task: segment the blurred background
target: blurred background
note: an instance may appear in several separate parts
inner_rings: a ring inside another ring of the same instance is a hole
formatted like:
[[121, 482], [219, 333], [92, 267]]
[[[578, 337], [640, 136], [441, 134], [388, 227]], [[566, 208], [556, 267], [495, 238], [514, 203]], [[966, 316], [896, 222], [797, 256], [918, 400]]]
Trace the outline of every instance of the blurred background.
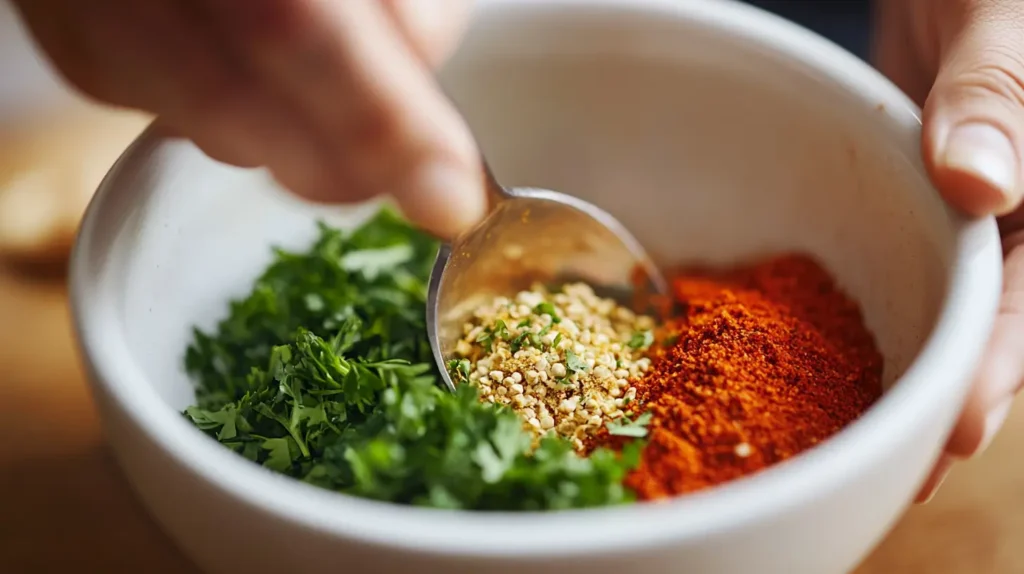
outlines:
[[[64, 269], [77, 224], [95, 188], [116, 158], [150, 120], [143, 115], [93, 106], [75, 97], [47, 67], [20, 26], [7, 0], [0, 0], [0, 518], [0, 572], [6, 574], [41, 573], [68, 570], [103, 572], [192, 573], [197, 570], [183, 558], [138, 505], [105, 448], [71, 336], [65, 298]], [[913, 508], [856, 574], [975, 574], [1024, 572], [1024, 548], [1017, 541], [1024, 533], [1024, 462], [1018, 454], [1024, 446], [1024, 417], [1014, 415], [984, 457], [958, 467], [931, 504]]]
[[67, 89], [37, 53], [7, 0], [0, 0], [0, 262], [30, 274], [61, 275], [77, 223], [91, 195], [108, 168], [126, 146], [146, 125], [148, 118], [136, 113], [103, 108], [84, 102]]

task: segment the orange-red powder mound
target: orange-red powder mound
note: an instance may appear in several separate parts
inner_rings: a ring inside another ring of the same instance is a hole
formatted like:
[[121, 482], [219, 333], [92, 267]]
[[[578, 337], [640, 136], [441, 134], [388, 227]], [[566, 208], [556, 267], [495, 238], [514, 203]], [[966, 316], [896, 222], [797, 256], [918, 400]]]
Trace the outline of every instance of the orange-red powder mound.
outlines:
[[[675, 275], [672, 285], [674, 298], [683, 311], [667, 322], [651, 352], [652, 366], [637, 384], [636, 412], [653, 412], [641, 465], [627, 477], [627, 484], [645, 501], [691, 492], [749, 474], [795, 455], [823, 441], [860, 416], [881, 394], [882, 358], [856, 304], [837, 288], [829, 274], [811, 258], [791, 254], [723, 274], [693, 273]], [[590, 446], [606, 445], [619, 446], [628, 439], [609, 435], [606, 430], [596, 435]]]

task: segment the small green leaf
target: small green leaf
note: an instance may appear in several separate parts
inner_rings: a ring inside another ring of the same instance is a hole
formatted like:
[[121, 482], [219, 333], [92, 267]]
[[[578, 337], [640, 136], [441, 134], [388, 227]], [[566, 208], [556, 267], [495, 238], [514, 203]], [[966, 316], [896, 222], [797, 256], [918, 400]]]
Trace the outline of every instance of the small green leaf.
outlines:
[[495, 338], [507, 339], [509, 338], [509, 334], [508, 330], [504, 321], [499, 319], [495, 324], [491, 331]]
[[552, 303], [548, 302], [543, 302], [536, 305], [534, 309], [535, 313], [539, 315], [547, 315], [551, 317], [552, 323], [558, 323], [562, 320], [558, 315], [556, 309]]
[[532, 333], [527, 331], [522, 333], [509, 342], [510, 350], [514, 354], [520, 350], [525, 344], [529, 338]]
[[384, 271], [405, 263], [409, 262], [414, 255], [414, 247], [407, 245], [395, 245], [387, 247], [367, 249], [352, 251], [342, 256], [340, 263], [342, 268], [351, 272], [360, 272], [368, 280], [373, 281]]
[[627, 344], [630, 347], [634, 349], [646, 349], [650, 347], [654, 340], [653, 331], [648, 330], [634, 332]]
[[492, 351], [493, 347], [494, 339], [494, 333], [489, 329], [485, 328], [476, 339], [476, 342], [481, 344], [481, 345], [488, 353]]
[[587, 364], [577, 355], [570, 349], [566, 349], [566, 366], [570, 373], [579, 373], [584, 372], [587, 368]]
[[464, 382], [469, 380], [471, 365], [469, 359], [450, 359], [447, 364], [449, 375], [457, 382]]
[[263, 464], [268, 468], [282, 472], [288, 469], [292, 464], [291, 446], [291, 438], [274, 438], [265, 440], [261, 443], [261, 447], [267, 451], [267, 457]]

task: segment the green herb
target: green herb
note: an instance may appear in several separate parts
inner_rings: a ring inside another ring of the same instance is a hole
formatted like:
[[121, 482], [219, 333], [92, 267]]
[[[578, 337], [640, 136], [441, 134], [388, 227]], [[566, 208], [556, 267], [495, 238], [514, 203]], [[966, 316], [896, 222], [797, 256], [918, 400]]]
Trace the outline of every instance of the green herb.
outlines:
[[548, 334], [551, 328], [552, 324], [548, 324], [541, 329], [538, 333], [531, 335], [531, 343], [537, 348], [541, 348], [543, 345], [543, 337]]
[[468, 359], [453, 359], [448, 361], [448, 367], [449, 375], [457, 382], [464, 382], [469, 380], [470, 370], [471, 365]]
[[509, 343], [510, 349], [513, 354], [519, 351], [524, 345], [526, 341], [532, 333], [525, 331], [513, 339]]
[[504, 321], [499, 319], [496, 322], [491, 331], [495, 338], [508, 339], [510, 335]]
[[359, 272], [368, 280], [374, 280], [382, 273], [408, 262], [414, 257], [414, 249], [409, 245], [394, 245], [389, 247], [367, 249], [351, 251], [342, 256], [340, 263], [342, 268], [351, 272]]
[[528, 318], [522, 320], [517, 324], [517, 328], [521, 329], [530, 326], [531, 322], [532, 321]]
[[476, 342], [481, 344], [487, 352], [492, 352], [494, 341], [501, 339], [508, 339], [510, 335], [504, 321], [499, 319], [495, 323], [492, 327], [484, 328], [481, 333], [476, 339]]
[[[638, 463], [641, 445], [635, 440], [620, 455], [602, 448], [585, 459], [576, 455], [569, 441], [549, 435], [533, 452], [519, 416], [508, 409], [479, 401], [475, 386], [463, 383], [454, 394], [441, 389], [425, 329], [426, 280], [438, 245], [386, 208], [357, 230], [346, 233], [321, 224], [319, 237], [307, 253], [279, 251], [246, 298], [230, 302], [228, 316], [210, 333], [197, 330], [185, 356], [186, 370], [196, 383], [196, 404], [183, 413], [204, 433], [257, 464], [318, 486], [354, 495], [403, 504], [482, 510], [537, 510], [572, 508], [624, 503], [634, 498], [621, 484], [626, 473]], [[452, 376], [468, 378], [470, 362], [463, 360], [448, 363]]]
[[[187, 373], [196, 381], [199, 407], [214, 410], [241, 399], [254, 388], [261, 388], [266, 382], [251, 373], [254, 367], [267, 370], [274, 347], [293, 343], [301, 327], [329, 338], [344, 330], [344, 337], [352, 340], [351, 354], [371, 358], [405, 359], [414, 362], [433, 361], [422, 311], [426, 295], [426, 282], [438, 245], [434, 240], [412, 228], [393, 211], [383, 210], [366, 224], [348, 235], [321, 223], [318, 237], [308, 253], [295, 253], [276, 250], [274, 260], [255, 284], [247, 297], [230, 303], [230, 312], [212, 335], [195, 329], [193, 342], [186, 352], [185, 364]], [[393, 255], [385, 255], [393, 266], [385, 273], [371, 271], [380, 266], [372, 262], [367, 254], [397, 246], [412, 252], [414, 256], [397, 264]], [[360, 257], [350, 258], [344, 266], [342, 260], [350, 253], [360, 253]]]
[[535, 306], [534, 312], [539, 315], [547, 315], [551, 317], [552, 323], [559, 323], [561, 320], [554, 305], [549, 302], [542, 302]]
[[489, 329], [485, 328], [477, 338], [476, 342], [481, 344], [481, 345], [487, 352], [491, 352], [493, 348], [494, 337], [494, 333]]
[[629, 437], [640, 438], [646, 437], [648, 431], [646, 427], [649, 423], [652, 417], [652, 413], [646, 411], [634, 420], [623, 418], [621, 422], [608, 422], [606, 427], [610, 435]]
[[562, 333], [557, 333], [552, 343], [552, 347], [557, 348], [562, 339]]
[[653, 332], [649, 330], [638, 331], [633, 334], [628, 342], [628, 346], [634, 349], [646, 349], [650, 347], [654, 340]]
[[540, 349], [544, 346], [543, 344], [542, 335], [538, 333], [534, 333], [530, 332], [528, 337], [531, 345], [535, 348]]
[[587, 369], [587, 364], [577, 355], [570, 349], [566, 349], [566, 368], [572, 373], [581, 373]]

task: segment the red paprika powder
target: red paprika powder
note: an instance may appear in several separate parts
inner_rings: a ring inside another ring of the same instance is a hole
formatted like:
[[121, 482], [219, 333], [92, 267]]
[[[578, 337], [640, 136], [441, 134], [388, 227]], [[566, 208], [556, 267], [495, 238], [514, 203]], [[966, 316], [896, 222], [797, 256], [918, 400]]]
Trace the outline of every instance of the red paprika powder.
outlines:
[[[826, 439], [861, 415], [881, 394], [882, 359], [873, 338], [864, 325], [858, 306], [839, 290], [827, 272], [810, 257], [789, 254], [726, 273], [699, 272], [675, 275], [672, 285], [673, 295], [682, 312], [666, 322], [651, 353], [652, 365], [638, 382], [634, 412], [651, 412], [646, 444], [639, 467], [625, 481], [644, 500], [656, 499], [695, 491], [755, 472], [793, 456]], [[606, 429], [595, 436], [590, 445], [619, 445], [629, 439], [610, 435]]]

